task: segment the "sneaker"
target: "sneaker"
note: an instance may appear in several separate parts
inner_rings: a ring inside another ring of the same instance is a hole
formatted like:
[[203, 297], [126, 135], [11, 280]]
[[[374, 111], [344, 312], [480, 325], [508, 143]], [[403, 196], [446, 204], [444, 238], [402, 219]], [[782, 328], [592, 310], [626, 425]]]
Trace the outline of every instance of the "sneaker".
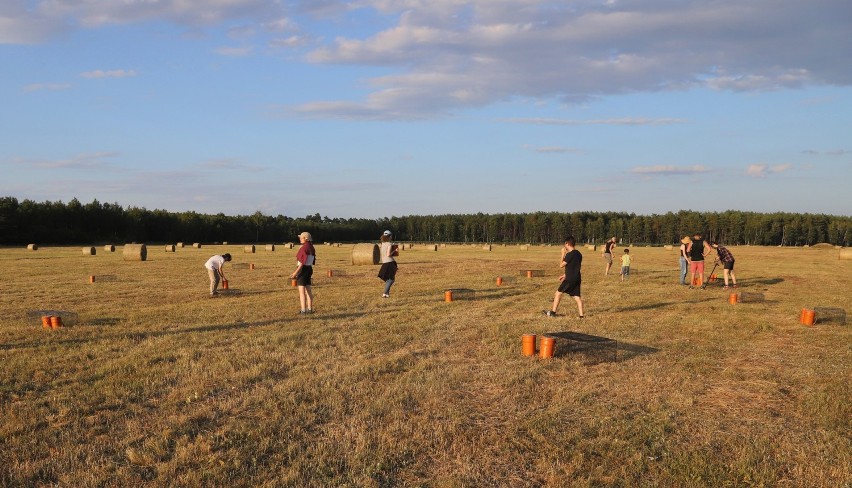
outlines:
[[729, 287], [730, 286], [727, 285], [723, 286], [723, 289], [729, 289]]
[[304, 312], [307, 314], [312, 314], [314, 313], [313, 309], [308, 309]]
[[689, 285], [688, 289], [689, 288], [690, 289], [694, 289], [695, 287], [693, 285]]
[[390, 298], [390, 295], [388, 294], [382, 294], [382, 298]]
[[738, 285], [737, 284], [733, 284], [732, 287], [734, 288], [738, 288]]
[[548, 317], [556, 317], [557, 315], [556, 313], [551, 310], [548, 310], [544, 312], [544, 315]]
[[582, 319], [584, 318], [584, 315], [578, 315], [580, 316], [577, 318]]

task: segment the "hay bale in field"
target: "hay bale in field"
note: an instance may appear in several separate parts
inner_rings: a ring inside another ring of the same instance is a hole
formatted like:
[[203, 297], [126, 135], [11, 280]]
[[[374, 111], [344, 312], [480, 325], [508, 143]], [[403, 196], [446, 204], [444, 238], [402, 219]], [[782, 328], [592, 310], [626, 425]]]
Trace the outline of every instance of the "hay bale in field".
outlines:
[[596, 251], [597, 247], [595, 244], [592, 244], [588, 246], [588, 249], [592, 251]]
[[446, 248], [447, 246], [447, 244], [443, 243], [439, 246], [442, 248]]
[[665, 245], [664, 248], [666, 250], [673, 250], [673, 246], [671, 245]]
[[488, 251], [492, 251], [492, 246], [490, 245], [485, 245], [484, 247], [483, 245], [483, 250]]
[[176, 242], [176, 247], [179, 248], [184, 248], [185, 246], [183, 242], [178, 242], [177, 244]]
[[810, 249], [821, 250], [832, 250], [834, 249], [834, 245], [827, 243], [819, 243], [810, 247]]
[[288, 249], [293, 249], [294, 246], [293, 243], [284, 243], [284, 246]]
[[529, 250], [529, 246], [527, 245], [522, 245], [519, 247], [520, 251], [527, 251]]
[[269, 244], [265, 245], [265, 250], [269, 252], [274, 252], [275, 250], [275, 245], [273, 244]]
[[229, 243], [228, 241], [224, 241], [223, 240], [222, 245], [228, 245]]
[[193, 248], [200, 249], [202, 247], [201, 243], [193, 243], [192, 246]]
[[839, 256], [837, 257], [841, 260], [852, 260], [852, 248], [844, 248], [839, 251]]
[[83, 247], [82, 250], [82, 254], [85, 256], [91, 256], [96, 255], [96, 248], [92, 246], [90, 247]]
[[174, 253], [176, 250], [176, 246], [174, 245], [165, 245], [165, 249], [164, 247], [165, 252], [170, 252]]
[[31, 251], [35, 251], [38, 250], [38, 245], [36, 244], [28, 244], [27, 249]]
[[254, 245], [244, 246], [244, 252], [247, 253], [254, 253], [256, 252], [256, 248]]
[[110, 252], [114, 252], [115, 250], [115, 246], [110, 244], [104, 246], [104, 251]]
[[123, 259], [126, 261], [147, 261], [147, 248], [145, 244], [125, 244], [123, 250]]
[[438, 251], [438, 245], [436, 244], [429, 244], [424, 247], [427, 251]]
[[364, 243], [362, 244], [357, 244], [353, 246], [351, 254], [351, 265], [376, 265], [380, 263], [380, 250], [378, 245], [369, 243]]

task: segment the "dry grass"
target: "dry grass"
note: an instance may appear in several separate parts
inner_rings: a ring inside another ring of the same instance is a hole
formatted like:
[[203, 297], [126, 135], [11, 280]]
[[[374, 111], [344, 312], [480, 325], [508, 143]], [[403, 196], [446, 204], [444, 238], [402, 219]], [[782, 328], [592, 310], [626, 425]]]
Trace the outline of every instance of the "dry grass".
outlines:
[[[0, 335], [0, 485], [133, 486], [147, 483], [164, 486], [778, 486], [837, 487], [852, 483], [851, 325], [799, 326], [799, 311], [806, 306], [852, 307], [852, 265], [833, 254], [793, 249], [733, 247], [743, 291], [764, 293], [766, 302], [728, 305], [726, 289], [689, 290], [677, 285], [677, 256], [660, 248], [636, 248], [630, 253], [641, 272], [622, 284], [616, 274], [605, 278], [599, 252], [585, 252], [583, 288], [588, 318], [579, 321], [568, 299], [562, 305], [563, 318], [545, 319], [540, 311], [548, 306], [556, 285], [558, 248], [499, 247], [486, 254], [476, 247], [450, 246], [437, 253], [421, 245], [401, 253], [398, 281], [389, 300], [382, 300], [376, 266], [350, 266], [350, 247], [320, 249], [315, 280], [316, 314], [299, 318], [297, 292], [288, 284], [296, 250], [244, 256], [235, 244], [165, 252], [161, 246], [149, 250], [147, 262], [125, 262], [118, 253], [83, 257], [78, 248], [0, 249], [0, 263], [8, 276], [0, 284], [3, 318]], [[521, 334], [573, 331], [619, 340], [617, 363], [584, 354], [562, 354], [550, 361], [521, 357]], [[205, 261], [211, 254], [231, 252], [236, 263], [255, 262], [256, 269], [225, 267], [232, 290], [228, 296], [208, 300]], [[49, 332], [25, 316], [34, 309], [70, 310], [78, 314], [76, 326]], [[546, 277], [516, 279], [496, 288], [495, 277], [516, 274], [519, 269], [546, 269]], [[443, 289], [471, 288], [476, 299], [443, 303]], [[115, 280], [87, 282], [90, 275], [113, 275]], [[344, 276], [325, 277], [328, 269], [344, 271]]]

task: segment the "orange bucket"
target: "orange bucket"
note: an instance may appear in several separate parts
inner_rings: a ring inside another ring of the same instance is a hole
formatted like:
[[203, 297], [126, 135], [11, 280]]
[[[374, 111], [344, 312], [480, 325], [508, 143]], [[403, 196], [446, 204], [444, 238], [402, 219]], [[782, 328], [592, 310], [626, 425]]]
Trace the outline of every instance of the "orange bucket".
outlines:
[[809, 326], [813, 326], [815, 323], [815, 311], [811, 309], [802, 309], [800, 320], [803, 325]]
[[333, 278], [333, 270], [328, 270], [327, 273], [327, 277], [331, 278], [332, 276]]
[[543, 336], [541, 339], [540, 352], [540, 358], [544, 359], [548, 358], [552, 358], [554, 354], [555, 344], [555, 338]]
[[293, 287], [297, 287], [297, 279], [292, 279], [291, 282], [291, 286]]
[[229, 288], [229, 284], [227, 280], [222, 280], [222, 286], [223, 290], [228, 290]]
[[535, 355], [536, 341], [536, 334], [523, 334], [522, 337], [522, 355], [530, 357]]
[[533, 276], [533, 272], [531, 270], [527, 270], [529, 271], [526, 271], [526, 277], [528, 278], [532, 278]]
[[452, 302], [453, 300], [453, 293], [451, 290], [447, 290], [446, 292], [445, 290], [444, 296], [445, 302]]
[[50, 319], [50, 326], [52, 329], [56, 329], [61, 327], [63, 326], [62, 319], [60, 316], [51, 316]]
[[497, 286], [501, 286], [503, 284], [503, 280], [502, 277], [497, 277], [496, 280], [496, 284]]
[[96, 276], [93, 275], [89, 276], [89, 281], [90, 283], [94, 283], [95, 281], [95, 277]]
[[41, 316], [42, 323], [42, 327], [46, 329], [50, 328], [51, 326], [51, 316], [45, 315], [46, 316]]
[[699, 277], [697, 277], [693, 279], [692, 285], [695, 286], [699, 286], [703, 283], [701, 283], [701, 278]]
[[255, 264], [254, 263], [250, 263], [249, 269], [250, 268], [252, 270], [256, 269], [255, 268]]
[[728, 300], [730, 305], [731, 304], [733, 305], [737, 303], [738, 303], [739, 299], [737, 298], [739, 298], [737, 293], [731, 293]]

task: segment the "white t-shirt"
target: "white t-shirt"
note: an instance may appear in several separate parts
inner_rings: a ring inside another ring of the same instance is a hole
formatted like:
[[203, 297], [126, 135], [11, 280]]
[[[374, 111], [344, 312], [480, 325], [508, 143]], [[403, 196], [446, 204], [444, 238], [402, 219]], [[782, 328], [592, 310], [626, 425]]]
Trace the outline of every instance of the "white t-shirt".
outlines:
[[380, 251], [381, 257], [381, 263], [386, 263], [395, 261], [394, 257], [392, 256], [389, 257], [388, 255], [390, 252], [392, 245], [390, 241], [381, 243], [381, 247]]
[[210, 270], [218, 270], [224, 265], [225, 261], [224, 257], [220, 255], [214, 255], [205, 263], [205, 267]]

